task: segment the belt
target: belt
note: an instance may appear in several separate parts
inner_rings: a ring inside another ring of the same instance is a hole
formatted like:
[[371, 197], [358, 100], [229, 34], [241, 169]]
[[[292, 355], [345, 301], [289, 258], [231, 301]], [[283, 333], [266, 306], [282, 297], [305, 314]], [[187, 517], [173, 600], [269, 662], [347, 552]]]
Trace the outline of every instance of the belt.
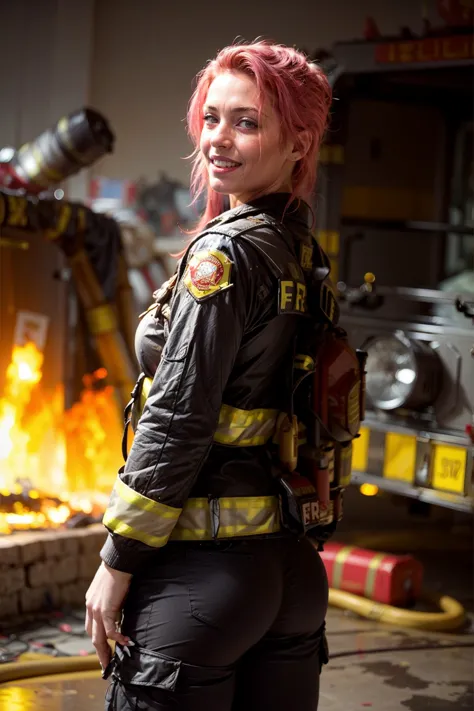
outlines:
[[205, 498], [191, 498], [186, 501], [182, 509], [173, 507], [150, 499], [129, 487], [118, 477], [113, 488], [108, 508], [104, 514], [103, 523], [110, 530], [124, 537], [141, 541], [149, 546], [158, 548], [164, 546], [169, 540], [178, 541], [206, 541], [272, 534], [280, 531], [280, 523], [279, 502], [277, 496], [223, 497], [209, 500]]

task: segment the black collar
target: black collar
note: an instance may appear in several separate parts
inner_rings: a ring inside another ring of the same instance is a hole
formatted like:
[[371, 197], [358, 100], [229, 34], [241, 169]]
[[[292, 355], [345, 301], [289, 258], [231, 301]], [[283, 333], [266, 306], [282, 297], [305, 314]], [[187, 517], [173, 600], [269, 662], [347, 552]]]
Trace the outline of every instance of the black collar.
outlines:
[[303, 199], [294, 199], [289, 203], [291, 197], [291, 193], [271, 193], [234, 208], [226, 211], [210, 221], [206, 227], [209, 227], [216, 223], [220, 222], [224, 223], [253, 214], [264, 213], [268, 214], [287, 225], [292, 222], [297, 222], [308, 228], [310, 224], [311, 210], [308, 204]]
[[311, 213], [310, 207], [306, 202], [298, 198], [291, 200], [291, 193], [273, 193], [249, 202], [248, 204], [254, 208], [258, 208], [259, 211], [270, 214], [282, 222], [297, 221], [302, 223], [307, 227], [310, 221]]

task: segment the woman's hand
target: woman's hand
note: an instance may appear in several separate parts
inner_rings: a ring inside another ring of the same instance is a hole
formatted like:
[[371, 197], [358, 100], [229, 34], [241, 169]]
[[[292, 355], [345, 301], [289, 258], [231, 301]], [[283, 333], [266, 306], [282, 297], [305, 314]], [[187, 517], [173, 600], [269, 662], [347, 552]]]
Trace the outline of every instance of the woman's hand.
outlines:
[[111, 650], [107, 640], [110, 639], [124, 645], [131, 641], [117, 630], [117, 622], [119, 621], [123, 603], [129, 588], [132, 575], [114, 569], [102, 562], [86, 594], [86, 621], [85, 628], [92, 641], [103, 669], [107, 666], [111, 658]]

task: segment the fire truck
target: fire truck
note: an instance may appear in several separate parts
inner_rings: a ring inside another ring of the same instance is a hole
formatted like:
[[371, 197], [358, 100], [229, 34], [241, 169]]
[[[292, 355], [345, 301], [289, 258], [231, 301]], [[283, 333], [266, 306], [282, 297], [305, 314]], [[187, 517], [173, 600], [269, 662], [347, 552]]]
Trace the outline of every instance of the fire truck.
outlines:
[[420, 510], [434, 504], [467, 513], [473, 510], [474, 394], [474, 171], [473, 134], [474, 36], [470, 27], [457, 31], [432, 32], [420, 37], [388, 38], [337, 44], [323, 61], [334, 90], [331, 125], [320, 158], [318, 198], [315, 206], [317, 238], [330, 257], [340, 297], [341, 323], [354, 345], [368, 352], [366, 417], [353, 451], [352, 482], [371, 494], [380, 490], [411, 499]]

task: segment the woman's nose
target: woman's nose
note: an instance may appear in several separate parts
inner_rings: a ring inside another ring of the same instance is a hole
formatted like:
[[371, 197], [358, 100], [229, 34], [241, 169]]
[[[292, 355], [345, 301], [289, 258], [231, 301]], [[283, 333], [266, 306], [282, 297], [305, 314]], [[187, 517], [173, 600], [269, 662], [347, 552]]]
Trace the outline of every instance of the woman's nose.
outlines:
[[224, 147], [229, 147], [231, 144], [230, 128], [223, 122], [220, 122], [214, 129], [212, 133], [211, 140], [211, 144], [215, 147], [221, 146]]

